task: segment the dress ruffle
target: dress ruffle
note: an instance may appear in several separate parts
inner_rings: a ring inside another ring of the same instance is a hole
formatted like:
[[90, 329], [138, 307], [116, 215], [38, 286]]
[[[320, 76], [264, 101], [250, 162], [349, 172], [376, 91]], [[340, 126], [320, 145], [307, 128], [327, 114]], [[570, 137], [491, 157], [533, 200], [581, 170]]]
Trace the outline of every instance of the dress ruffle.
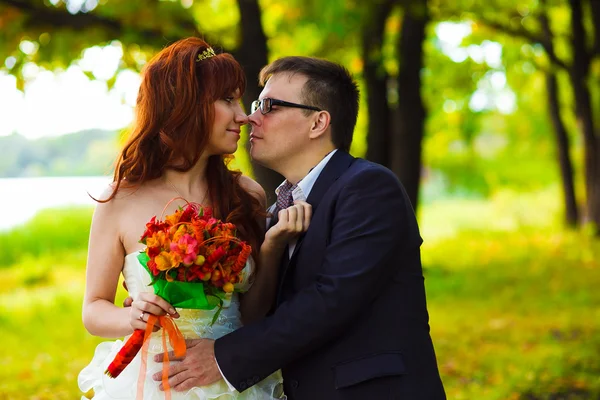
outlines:
[[[93, 400], [136, 400], [138, 375], [140, 369], [141, 355], [137, 355], [129, 366], [115, 379], [109, 377], [104, 374], [105, 369], [123, 345], [121, 340], [100, 343], [97, 347], [93, 358], [89, 365], [84, 368], [79, 375], [78, 382], [80, 390], [87, 393], [92, 388], [94, 392]], [[171, 400], [251, 400], [284, 399], [281, 375], [277, 372], [254, 386], [240, 393], [236, 391], [230, 391], [225, 381], [221, 380], [208, 386], [202, 387], [195, 387], [186, 392], [178, 392], [171, 390]], [[158, 389], [160, 382], [156, 382], [151, 378], [153, 374], [162, 370], [162, 365], [153, 361], [152, 357], [157, 351], [150, 349], [148, 355], [147, 370], [144, 389], [144, 400], [165, 400], [165, 393]], [[87, 398], [82, 396], [82, 400]]]
[[[78, 384], [81, 391], [86, 393], [93, 389], [94, 393], [93, 400], [136, 400], [138, 379], [141, 363], [141, 351], [116, 379], [111, 378], [103, 373], [125, 343], [121, 340], [102, 342], [97, 346], [92, 360], [78, 375]], [[202, 310], [178, 309], [180, 317], [174, 320], [186, 339], [203, 338], [217, 339], [241, 327], [238, 297], [235, 293], [228, 307], [222, 310], [214, 325], [210, 325], [216, 310]], [[208, 386], [193, 388], [186, 392], [177, 392], [171, 389], [171, 400], [254, 400], [285, 399], [281, 374], [279, 371], [241, 393], [230, 390], [226, 382], [222, 380]], [[149, 343], [144, 390], [144, 400], [165, 400], [165, 393], [159, 390], [159, 383], [153, 380], [151, 375], [161, 371], [163, 364], [153, 361], [154, 354], [163, 353], [162, 331], [153, 333]], [[132, 297], [138, 292], [152, 289], [148, 287], [149, 276], [137, 260], [134, 253], [126, 257], [123, 273]]]

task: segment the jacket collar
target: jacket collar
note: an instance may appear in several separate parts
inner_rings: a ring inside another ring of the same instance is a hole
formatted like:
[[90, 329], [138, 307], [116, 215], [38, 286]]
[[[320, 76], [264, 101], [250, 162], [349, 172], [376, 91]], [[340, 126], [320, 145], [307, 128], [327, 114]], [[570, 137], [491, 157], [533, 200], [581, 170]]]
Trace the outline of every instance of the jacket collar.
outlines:
[[324, 195], [336, 180], [345, 172], [355, 159], [355, 158], [345, 151], [338, 149], [329, 161], [317, 179], [307, 199], [307, 201], [312, 207], [314, 213]]

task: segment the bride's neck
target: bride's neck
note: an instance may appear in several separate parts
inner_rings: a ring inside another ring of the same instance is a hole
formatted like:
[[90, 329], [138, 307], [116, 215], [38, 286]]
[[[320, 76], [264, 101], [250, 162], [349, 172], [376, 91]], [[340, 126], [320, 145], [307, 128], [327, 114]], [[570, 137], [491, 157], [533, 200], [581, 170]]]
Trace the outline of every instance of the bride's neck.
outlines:
[[208, 162], [208, 158], [204, 158], [202, 157], [191, 169], [185, 172], [181, 172], [169, 169], [164, 173], [162, 178], [167, 187], [176, 192], [176, 194], [190, 201], [200, 201], [199, 199], [204, 197], [206, 193], [207, 187], [206, 173]]

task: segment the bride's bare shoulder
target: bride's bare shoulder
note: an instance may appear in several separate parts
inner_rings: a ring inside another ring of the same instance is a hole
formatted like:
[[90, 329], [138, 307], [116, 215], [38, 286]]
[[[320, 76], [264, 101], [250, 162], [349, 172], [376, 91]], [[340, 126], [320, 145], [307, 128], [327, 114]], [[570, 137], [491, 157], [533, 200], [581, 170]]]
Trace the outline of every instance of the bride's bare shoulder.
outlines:
[[144, 185], [134, 186], [123, 182], [118, 187], [115, 181], [106, 186], [100, 196], [95, 199], [100, 201], [97, 204], [97, 209], [105, 210], [108, 212], [117, 212], [128, 207], [133, 203], [137, 202], [139, 198], [145, 191]]
[[242, 188], [256, 198], [265, 206], [266, 204], [266, 193], [263, 187], [257, 182], [251, 178], [245, 175], [241, 175], [239, 179], [239, 183]]

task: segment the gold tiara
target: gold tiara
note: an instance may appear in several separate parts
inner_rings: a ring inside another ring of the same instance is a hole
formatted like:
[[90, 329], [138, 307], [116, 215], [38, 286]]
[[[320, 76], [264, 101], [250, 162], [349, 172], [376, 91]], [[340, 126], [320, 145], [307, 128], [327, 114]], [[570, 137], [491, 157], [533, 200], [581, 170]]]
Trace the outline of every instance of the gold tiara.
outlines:
[[198, 54], [197, 59], [196, 61], [198, 62], [212, 57], [216, 55], [212, 47], [208, 47], [208, 48], [203, 51], [203, 52]]

